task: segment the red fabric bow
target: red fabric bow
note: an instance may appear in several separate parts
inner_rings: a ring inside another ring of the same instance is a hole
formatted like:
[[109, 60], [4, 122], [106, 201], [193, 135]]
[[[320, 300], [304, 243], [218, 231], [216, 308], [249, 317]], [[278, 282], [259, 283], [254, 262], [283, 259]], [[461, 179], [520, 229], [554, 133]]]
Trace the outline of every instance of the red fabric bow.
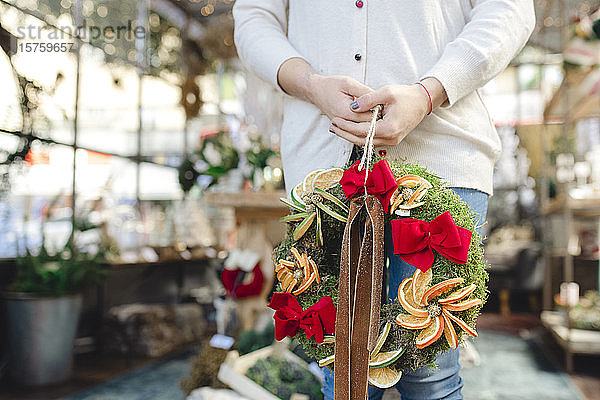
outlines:
[[257, 263], [252, 272], [252, 280], [248, 283], [243, 283], [239, 278], [242, 273], [242, 271], [238, 269], [234, 270], [224, 269], [221, 276], [222, 283], [225, 288], [228, 295], [233, 298], [243, 298], [247, 297], [258, 296], [262, 290], [264, 281], [264, 277], [259, 263]]
[[323, 297], [315, 304], [304, 311], [294, 296], [288, 293], [275, 293], [268, 307], [276, 310], [274, 317], [275, 323], [275, 337], [278, 341], [287, 336], [294, 337], [299, 329], [304, 329], [307, 338], [315, 337], [316, 343], [323, 343], [324, 334], [333, 334], [335, 331], [336, 310], [331, 297]]
[[401, 259], [425, 272], [433, 265], [434, 259], [433, 249], [446, 258], [459, 264], [466, 264], [471, 240], [472, 232], [467, 229], [457, 226], [449, 212], [444, 212], [429, 223], [415, 219], [399, 219], [391, 221], [393, 239], [394, 253], [399, 255]]
[[[398, 187], [395, 178], [387, 161], [384, 159], [374, 164], [373, 169], [369, 174], [366, 184], [367, 188], [367, 193], [372, 195], [378, 198], [383, 206], [384, 212], [388, 212], [390, 203], [390, 199], [392, 195]], [[357, 170], [360, 162], [359, 160], [348, 169], [344, 173], [340, 181], [343, 190], [348, 200], [358, 194], [364, 193], [364, 185], [366, 168], [361, 171]]]

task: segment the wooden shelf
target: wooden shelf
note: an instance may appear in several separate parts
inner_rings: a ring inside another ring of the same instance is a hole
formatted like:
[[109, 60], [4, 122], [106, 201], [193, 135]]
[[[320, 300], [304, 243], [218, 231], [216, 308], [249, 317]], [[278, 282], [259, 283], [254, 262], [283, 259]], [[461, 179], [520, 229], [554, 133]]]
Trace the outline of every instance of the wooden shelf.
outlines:
[[115, 269], [117, 270], [127, 268], [139, 268], [156, 267], [173, 266], [174, 264], [187, 265], [193, 265], [203, 263], [205, 263], [212, 258], [206, 257], [200, 258], [185, 259], [181, 258], [177, 259], [176, 258], [164, 260], [160, 260], [155, 262], [140, 262], [126, 263], [122, 262], [116, 263], [109, 263], [105, 264], [108, 269]]
[[600, 331], [576, 329], [569, 329], [565, 324], [563, 313], [552, 311], [542, 311], [541, 316], [542, 324], [550, 331], [560, 346], [572, 354], [577, 354], [600, 355]]
[[267, 209], [288, 210], [287, 206], [286, 206], [278, 200], [282, 197], [285, 199], [286, 195], [285, 191], [265, 192], [249, 192], [223, 193], [225, 192], [210, 192], [206, 193], [204, 198], [207, 203], [216, 206], [240, 208]]
[[[575, 217], [596, 217], [600, 216], [600, 198], [580, 199], [569, 198], [568, 204], [568, 208]], [[565, 200], [563, 196], [562, 196], [550, 201], [548, 205], [542, 208], [542, 215], [548, 215], [557, 214], [563, 212]]]
[[234, 208], [238, 216], [241, 214], [249, 216], [255, 215], [265, 218], [269, 217], [274, 218], [283, 216], [289, 214], [289, 208], [278, 199], [287, 197], [285, 191], [276, 191], [274, 192], [244, 192], [230, 193], [212, 192], [206, 193], [204, 198], [207, 204], [219, 207], [227, 207]]

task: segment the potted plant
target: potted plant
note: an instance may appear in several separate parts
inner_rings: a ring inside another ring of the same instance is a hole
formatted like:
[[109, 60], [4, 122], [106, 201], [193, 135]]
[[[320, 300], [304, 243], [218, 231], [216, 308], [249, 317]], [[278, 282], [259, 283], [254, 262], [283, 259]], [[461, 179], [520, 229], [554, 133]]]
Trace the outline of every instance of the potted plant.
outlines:
[[101, 264], [103, 252], [98, 251], [94, 254], [80, 249], [75, 245], [74, 235], [72, 233], [64, 247], [51, 255], [44, 242], [36, 254], [27, 249], [25, 255], [16, 258], [17, 269], [15, 277], [4, 293], [4, 300], [8, 322], [9, 359], [7, 372], [10, 378], [16, 382], [31, 385], [42, 385], [66, 380], [70, 375], [72, 367], [72, 347], [77, 328], [82, 300], [81, 294], [88, 286], [100, 283], [105, 275], [105, 271]]
[[272, 177], [273, 173], [272, 174], [273, 169], [270, 165], [275, 156], [279, 162], [278, 152], [274, 151], [270, 147], [266, 146], [260, 138], [251, 138], [251, 147], [247, 150], [246, 155], [247, 162], [250, 169], [250, 179], [254, 187], [260, 190], [263, 186], [275, 188], [271, 186], [282, 184], [280, 176], [278, 182], [276, 178]]

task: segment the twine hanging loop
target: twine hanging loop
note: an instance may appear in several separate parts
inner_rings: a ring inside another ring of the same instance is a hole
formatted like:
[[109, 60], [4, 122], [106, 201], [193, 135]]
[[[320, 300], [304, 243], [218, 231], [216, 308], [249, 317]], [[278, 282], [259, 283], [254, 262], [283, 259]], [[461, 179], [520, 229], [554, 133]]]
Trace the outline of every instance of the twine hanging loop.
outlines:
[[363, 154], [359, 165], [357, 170], [361, 171], [366, 167], [364, 185], [366, 194], [366, 183], [368, 178], [369, 172], [369, 167], [372, 161], [374, 150], [374, 138], [376, 131], [376, 124], [378, 119], [380, 119], [380, 116], [383, 109], [383, 105], [379, 104], [372, 111], [372, 116], [369, 128], [366, 135]]

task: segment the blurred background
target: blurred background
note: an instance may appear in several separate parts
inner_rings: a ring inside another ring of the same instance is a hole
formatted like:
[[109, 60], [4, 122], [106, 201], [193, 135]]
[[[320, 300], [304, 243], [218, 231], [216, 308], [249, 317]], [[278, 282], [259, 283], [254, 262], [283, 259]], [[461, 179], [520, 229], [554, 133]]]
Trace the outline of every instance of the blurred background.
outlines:
[[[269, 399], [319, 399], [319, 370], [294, 341], [274, 345], [272, 319], [264, 304], [273, 284], [271, 251], [286, 232], [278, 219], [289, 211], [278, 199], [285, 195], [278, 148], [283, 95], [242, 67], [233, 42], [232, 0], [0, 0], [0, 285], [3, 290], [0, 317], [0, 399]], [[495, 172], [495, 194], [490, 200], [486, 233], [486, 254], [490, 264], [490, 300], [478, 322], [479, 336], [461, 352], [466, 399], [600, 399], [600, 299], [598, 295], [600, 259], [600, 0], [535, 0], [537, 26], [528, 44], [507, 69], [480, 91], [502, 138], [503, 152]], [[250, 251], [258, 262], [236, 269], [225, 265], [243, 250]]]

